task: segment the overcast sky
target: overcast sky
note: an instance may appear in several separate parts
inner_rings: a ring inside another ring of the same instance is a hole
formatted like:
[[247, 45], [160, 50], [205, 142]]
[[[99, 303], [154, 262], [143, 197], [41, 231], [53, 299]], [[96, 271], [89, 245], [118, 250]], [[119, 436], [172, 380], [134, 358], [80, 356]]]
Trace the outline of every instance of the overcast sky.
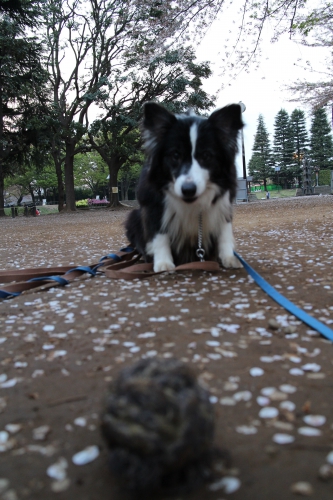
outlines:
[[[252, 155], [253, 142], [257, 127], [257, 121], [260, 113], [264, 116], [264, 120], [271, 139], [273, 139], [274, 123], [275, 116], [282, 107], [290, 113], [296, 108], [304, 109], [308, 117], [308, 128], [310, 124], [311, 110], [295, 102], [289, 102], [291, 95], [289, 91], [283, 88], [286, 84], [295, 82], [299, 77], [301, 80], [316, 81], [316, 77], [308, 71], [302, 70], [299, 66], [305, 65], [306, 61], [310, 60], [317, 69], [324, 68], [325, 58], [327, 51], [323, 49], [305, 47], [288, 39], [287, 35], [282, 37], [277, 43], [270, 43], [272, 32], [268, 26], [265, 30], [259, 69], [252, 68], [249, 74], [243, 70], [234, 81], [228, 81], [228, 78], [221, 76], [223, 72], [219, 59], [218, 52], [224, 44], [223, 40], [228, 22], [228, 11], [220, 19], [213, 24], [197, 51], [198, 60], [211, 60], [215, 66], [214, 74], [205, 84], [205, 90], [214, 93], [220, 88], [222, 81], [226, 87], [218, 93], [217, 108], [230, 103], [242, 101], [246, 106], [246, 110], [243, 115], [243, 119], [246, 125], [244, 131], [246, 164]], [[238, 174], [242, 174], [240, 157], [237, 162]]]

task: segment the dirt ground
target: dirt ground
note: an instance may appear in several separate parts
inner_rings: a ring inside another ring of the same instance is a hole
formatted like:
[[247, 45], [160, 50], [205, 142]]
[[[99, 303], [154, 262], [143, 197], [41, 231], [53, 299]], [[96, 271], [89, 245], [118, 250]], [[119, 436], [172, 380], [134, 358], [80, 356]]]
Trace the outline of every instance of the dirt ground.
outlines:
[[[253, 283], [244, 270], [222, 270], [216, 274], [196, 272], [162, 275], [141, 281], [113, 281], [102, 276], [79, 280], [65, 287], [55, 287], [44, 292], [32, 292], [0, 303], [0, 499], [119, 500], [128, 498], [118, 487], [108, 469], [107, 450], [99, 430], [99, 420], [108, 385], [120, 369], [145, 356], [177, 357], [194, 367], [201, 381], [209, 387], [216, 415], [216, 445], [229, 450], [232, 456], [232, 468], [227, 473], [228, 480], [218, 484], [209, 484], [194, 492], [176, 496], [176, 500], [269, 500], [294, 500], [302, 482], [306, 482], [304, 493], [317, 500], [333, 500], [333, 473], [328, 461], [333, 464], [333, 348], [331, 342], [321, 338], [275, 303]], [[298, 306], [333, 328], [333, 196], [310, 197], [263, 201], [235, 206], [235, 226], [238, 253], [272, 285]], [[0, 269], [7, 269], [66, 264], [81, 265], [95, 262], [101, 257], [127, 244], [122, 225], [129, 208], [116, 211], [93, 211], [1, 220]], [[94, 454], [86, 465], [76, 465], [72, 456], [88, 447]], [[236, 491], [228, 494], [225, 484]]]

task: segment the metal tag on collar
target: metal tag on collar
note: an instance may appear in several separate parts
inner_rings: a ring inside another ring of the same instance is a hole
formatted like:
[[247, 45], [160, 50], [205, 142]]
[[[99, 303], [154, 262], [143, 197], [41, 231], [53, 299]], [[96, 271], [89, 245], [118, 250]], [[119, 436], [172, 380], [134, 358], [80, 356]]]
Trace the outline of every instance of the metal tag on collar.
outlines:
[[205, 251], [202, 247], [202, 212], [199, 213], [198, 224], [198, 249], [197, 247], [196, 254], [199, 259], [200, 259], [200, 262], [204, 262]]

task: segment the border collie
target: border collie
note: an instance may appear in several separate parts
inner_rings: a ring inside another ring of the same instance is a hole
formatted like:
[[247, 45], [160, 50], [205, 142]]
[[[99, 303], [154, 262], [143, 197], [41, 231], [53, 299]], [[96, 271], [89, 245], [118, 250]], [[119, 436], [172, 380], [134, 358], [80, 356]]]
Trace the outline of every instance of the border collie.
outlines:
[[144, 105], [144, 114], [142, 129], [146, 159], [138, 184], [137, 197], [140, 208], [132, 211], [125, 224], [127, 236], [130, 242], [144, 257], [147, 262], [153, 261], [154, 272], [173, 270], [176, 265], [198, 260], [198, 233], [206, 260], [219, 260], [226, 269], [243, 267], [234, 255], [234, 241], [232, 227], [232, 205], [235, 198], [237, 182], [235, 163], [238, 132], [243, 126], [240, 106], [236, 104], [229, 105], [212, 113], [207, 119], [193, 114], [175, 115], [156, 103], [149, 102]]

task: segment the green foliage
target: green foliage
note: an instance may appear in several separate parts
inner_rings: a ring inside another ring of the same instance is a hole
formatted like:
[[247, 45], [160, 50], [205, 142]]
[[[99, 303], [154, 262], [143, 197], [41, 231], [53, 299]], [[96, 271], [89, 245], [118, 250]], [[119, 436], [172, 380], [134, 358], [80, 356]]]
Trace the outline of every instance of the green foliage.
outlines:
[[292, 169], [294, 178], [296, 178], [298, 183], [301, 184], [302, 180], [302, 163], [304, 158], [307, 153], [309, 145], [308, 133], [306, 127], [305, 112], [299, 109], [295, 109], [292, 113], [290, 117], [290, 125], [292, 137], [293, 147], [293, 165]]
[[333, 169], [333, 143], [330, 125], [328, 121], [326, 112], [324, 108], [320, 108], [315, 110], [312, 117], [311, 130], [311, 139], [310, 143], [311, 145], [310, 158], [311, 158], [313, 167], [323, 169]]
[[36, 127], [36, 118], [42, 116], [45, 110], [46, 90], [46, 73], [43, 68], [42, 61], [42, 46], [31, 30], [27, 30], [24, 26], [34, 27], [35, 6], [40, 2], [24, 0], [16, 0], [10, 3], [3, 0], [0, 3], [0, 215], [3, 215], [3, 189], [6, 176], [17, 174], [36, 157], [36, 153], [38, 149], [38, 127]]
[[279, 174], [274, 176], [274, 182], [277, 182], [277, 178], [278, 178], [288, 185], [293, 184], [295, 175], [295, 166], [293, 158], [294, 148], [293, 132], [287, 110], [281, 109], [277, 114], [275, 118], [274, 129], [274, 145], [273, 149], [274, 153], [273, 155], [274, 167], [280, 167]]
[[81, 199], [83, 200], [76, 201], [76, 207], [88, 207], [88, 199]]
[[263, 115], [260, 114], [258, 118], [258, 124], [253, 147], [253, 152], [248, 167], [249, 173], [253, 178], [253, 182], [264, 182], [265, 190], [267, 181], [273, 175], [274, 171], [272, 167], [272, 157], [269, 136], [264, 121]]
[[101, 157], [95, 150], [91, 152], [77, 154], [74, 159], [74, 168], [76, 199], [78, 198], [78, 186], [85, 191], [80, 196], [84, 197], [85, 196], [96, 197], [96, 195], [105, 196], [107, 191], [108, 179], [107, 181], [108, 169], [106, 164]]
[[331, 170], [320, 170], [319, 173], [319, 184], [320, 186], [325, 185], [331, 185]]

